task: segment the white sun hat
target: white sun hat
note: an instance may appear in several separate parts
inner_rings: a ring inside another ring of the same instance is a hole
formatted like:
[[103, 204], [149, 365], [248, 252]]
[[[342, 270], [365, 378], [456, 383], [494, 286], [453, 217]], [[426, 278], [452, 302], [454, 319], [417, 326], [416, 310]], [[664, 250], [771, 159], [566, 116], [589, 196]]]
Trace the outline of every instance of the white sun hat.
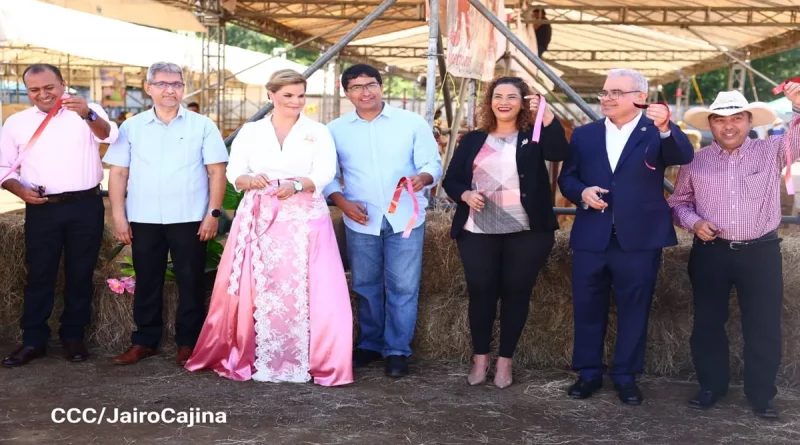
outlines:
[[758, 102], [748, 103], [745, 97], [738, 91], [724, 91], [719, 93], [714, 102], [707, 108], [694, 108], [685, 112], [683, 120], [687, 124], [700, 130], [709, 130], [710, 128], [708, 117], [712, 115], [729, 116], [746, 111], [752, 114], [752, 126], [757, 127], [765, 125], [770, 125], [777, 119], [777, 115], [765, 102]]

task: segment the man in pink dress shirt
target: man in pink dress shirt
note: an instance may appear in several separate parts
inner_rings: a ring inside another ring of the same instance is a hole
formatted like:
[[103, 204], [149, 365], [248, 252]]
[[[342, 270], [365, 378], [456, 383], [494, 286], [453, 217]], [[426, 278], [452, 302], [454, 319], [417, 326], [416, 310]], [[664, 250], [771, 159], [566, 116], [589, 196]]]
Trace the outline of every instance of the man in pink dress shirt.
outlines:
[[[676, 224], [695, 235], [688, 266], [690, 280], [692, 284], [695, 312], [691, 350], [701, 390], [688, 402], [694, 409], [708, 409], [727, 393], [730, 379], [728, 340], [725, 329], [731, 289], [735, 286], [740, 306], [744, 344], [744, 391], [756, 416], [772, 419], [779, 417], [771, 402], [777, 392], [775, 381], [781, 359], [781, 313], [783, 292], [782, 259], [777, 229], [781, 221], [780, 193], [783, 167], [787, 167], [787, 155], [793, 162], [800, 158], [800, 135], [797, 129], [762, 140], [747, 138], [752, 127], [772, 124], [777, 115], [765, 104], [758, 102], [748, 104], [741, 92], [720, 92], [710, 109], [692, 109], [683, 117], [686, 123], [701, 130], [710, 129], [714, 138], [712, 144], [697, 153], [692, 163], [680, 169], [674, 193], [668, 200]], [[788, 83], [784, 93], [793, 105], [793, 119], [800, 117], [800, 84]]]
[[[66, 86], [59, 68], [46, 64], [33, 64], [24, 71], [23, 78], [32, 107], [8, 117], [0, 135], [0, 177], [8, 175], [1, 186], [26, 202], [25, 219], [25, 239], [28, 273], [24, 296], [24, 307], [21, 325], [24, 343], [3, 360], [3, 367], [18, 367], [45, 354], [50, 335], [48, 320], [53, 309], [56, 280], [62, 252], [65, 260], [65, 282], [64, 305], [59, 334], [66, 358], [71, 361], [84, 361], [89, 355], [84, 343], [85, 328], [89, 325], [92, 311], [93, 275], [99, 253], [104, 227], [104, 208], [99, 185], [104, 177], [99, 152], [99, 144], [114, 142], [118, 129], [99, 105], [89, 104], [82, 97], [65, 95]], [[18, 171], [8, 172], [54, 105], [63, 97], [62, 104], [29, 152]]]

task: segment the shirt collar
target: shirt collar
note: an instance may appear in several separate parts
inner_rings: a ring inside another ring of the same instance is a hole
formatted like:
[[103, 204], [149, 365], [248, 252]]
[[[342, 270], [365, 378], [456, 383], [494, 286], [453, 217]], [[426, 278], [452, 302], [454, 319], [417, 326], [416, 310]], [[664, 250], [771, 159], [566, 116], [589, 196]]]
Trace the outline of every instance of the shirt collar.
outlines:
[[[618, 131], [626, 131], [631, 129], [637, 125], [642, 116], [642, 112], [640, 110], [635, 117], [630, 121], [622, 126], [622, 128]], [[612, 127], [616, 129], [618, 127], [606, 116], [605, 122], [606, 128]]]
[[[752, 145], [755, 141], [751, 138], [747, 137], [741, 146], [731, 151], [730, 150], [730, 154], [737, 154], [746, 152]], [[718, 155], [724, 155], [729, 153], [718, 144], [716, 140], [713, 140], [711, 146], [715, 150]]]
[[[154, 121], [158, 119], [155, 113], [155, 107], [151, 107], [150, 109], [146, 111], [146, 122], [149, 123]], [[187, 111], [188, 110], [181, 105], [179, 105], [179, 109], [176, 118], [180, 117], [185, 119]]]
[[[39, 107], [34, 105], [33, 108], [34, 108], [36, 113], [39, 114], [43, 115], [47, 115], [48, 113], [38, 108]], [[64, 111], [64, 109], [62, 108], [58, 110], [55, 115], [57, 116], [61, 115]]]
[[[293, 128], [301, 128], [305, 126], [311, 119], [306, 116], [304, 112], [301, 112], [297, 120], [293, 126]], [[259, 121], [266, 125], [270, 127], [274, 127], [272, 120], [272, 113], [269, 113]]]
[[[382, 102], [383, 108], [381, 112], [376, 118], [383, 116], [390, 119], [393, 113], [392, 110], [394, 108], [385, 102]], [[358, 114], [357, 110], [353, 110], [351, 117], [351, 122], [355, 122], [359, 120], [363, 120]]]

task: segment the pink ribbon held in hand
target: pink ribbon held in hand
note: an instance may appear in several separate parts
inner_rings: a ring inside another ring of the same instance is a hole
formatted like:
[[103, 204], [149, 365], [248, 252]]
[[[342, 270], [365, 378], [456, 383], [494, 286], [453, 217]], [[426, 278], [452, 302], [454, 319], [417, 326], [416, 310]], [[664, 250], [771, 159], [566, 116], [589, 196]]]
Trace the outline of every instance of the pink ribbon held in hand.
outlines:
[[539, 95], [539, 107], [538, 105], [537, 113], [533, 127], [531, 141], [539, 143], [540, 139], [540, 136], [543, 124], [543, 117], [546, 104], [545, 96]]
[[[657, 124], [657, 126], [664, 124], [666, 124], [670, 121], [671, 117], [671, 111], [668, 104], [665, 102], [655, 102], [654, 104], [662, 105], [666, 107], [668, 115], [665, 121], [660, 124]], [[647, 162], [647, 152], [649, 149], [649, 145], [646, 147], [644, 161], [646, 167], [651, 170], [657, 170], [652, 166]], [[642, 104], [634, 103], [633, 105], [637, 108], [645, 110], [652, 104]]]
[[785, 182], [788, 195], [794, 195], [795, 192], [791, 170], [792, 162], [793, 164], [791, 150], [789, 143], [790, 139], [788, 133], [792, 130], [800, 126], [800, 118], [792, 120], [784, 137], [786, 164], [786, 168], [784, 176], [784, 182]]
[[402, 237], [408, 239], [414, 227], [419, 215], [419, 204], [414, 192], [411, 180], [409, 177], [404, 177], [399, 180], [392, 201], [388, 210], [388, 214], [395, 214], [404, 185], [411, 198], [413, 205], [413, 209], [412, 214], [404, 231]]
[[[661, 105], [665, 106], [667, 110], [668, 114], [668, 115], [665, 121], [659, 124], [656, 125], [659, 126], [663, 124], [667, 124], [671, 119], [671, 110], [666, 102], [654, 102], [654, 104]], [[652, 104], [642, 104], [634, 103], [633, 105], [637, 108], [645, 110]]]
[[783, 82], [774, 88], [773, 87], [772, 92], [775, 96], [776, 95], [783, 92], [787, 84], [791, 82], [798, 83], [800, 83], [800, 77], [793, 77], [795, 78], [788, 79]]
[[40, 136], [54, 115], [61, 109], [62, 103], [62, 98], [59, 98], [47, 114], [42, 122], [34, 132], [31, 138], [23, 149], [19, 154], [16, 161], [11, 165], [7, 173], [0, 180], [0, 185], [18, 168], [28, 155], [30, 149], [38, 140]]
[[[796, 119], [793, 119], [789, 126], [785, 135], [784, 136], [785, 152], [786, 164], [786, 170], [784, 176], [784, 180], [788, 195], [794, 195], [795, 193], [791, 171], [792, 160], [791, 151], [789, 144], [789, 137], [788, 133], [800, 125], [800, 118]], [[796, 77], [786, 80], [777, 86], [772, 90], [773, 94], [777, 95], [784, 92], [785, 88], [788, 83], [800, 83], [800, 77]]]
[[[264, 193], [257, 193], [254, 197], [253, 211], [254, 215], [254, 224], [256, 224], [256, 231], [258, 237], [262, 236], [273, 225], [277, 218], [279, 210], [280, 203], [274, 188]], [[271, 218], [266, 228], [260, 233], [257, 232], [257, 222], [259, 217], [261, 204], [261, 199], [265, 193], [270, 199], [270, 204], [272, 212]]]

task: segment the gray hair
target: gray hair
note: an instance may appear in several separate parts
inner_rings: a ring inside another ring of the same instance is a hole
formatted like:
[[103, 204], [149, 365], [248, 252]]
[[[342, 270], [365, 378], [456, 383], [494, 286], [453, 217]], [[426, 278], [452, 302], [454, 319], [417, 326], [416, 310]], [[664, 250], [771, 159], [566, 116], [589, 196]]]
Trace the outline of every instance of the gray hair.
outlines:
[[150, 66], [147, 72], [146, 79], [148, 84], [152, 83], [154, 77], [156, 73], [160, 72], [165, 73], [177, 73], [181, 75], [181, 81], [185, 80], [184, 79], [183, 72], [181, 68], [176, 64], [168, 62], [156, 62]]
[[633, 79], [636, 89], [641, 92], [648, 93], [648, 81], [644, 75], [637, 71], [632, 69], [612, 69], [607, 75], [607, 77], [629, 77]]

